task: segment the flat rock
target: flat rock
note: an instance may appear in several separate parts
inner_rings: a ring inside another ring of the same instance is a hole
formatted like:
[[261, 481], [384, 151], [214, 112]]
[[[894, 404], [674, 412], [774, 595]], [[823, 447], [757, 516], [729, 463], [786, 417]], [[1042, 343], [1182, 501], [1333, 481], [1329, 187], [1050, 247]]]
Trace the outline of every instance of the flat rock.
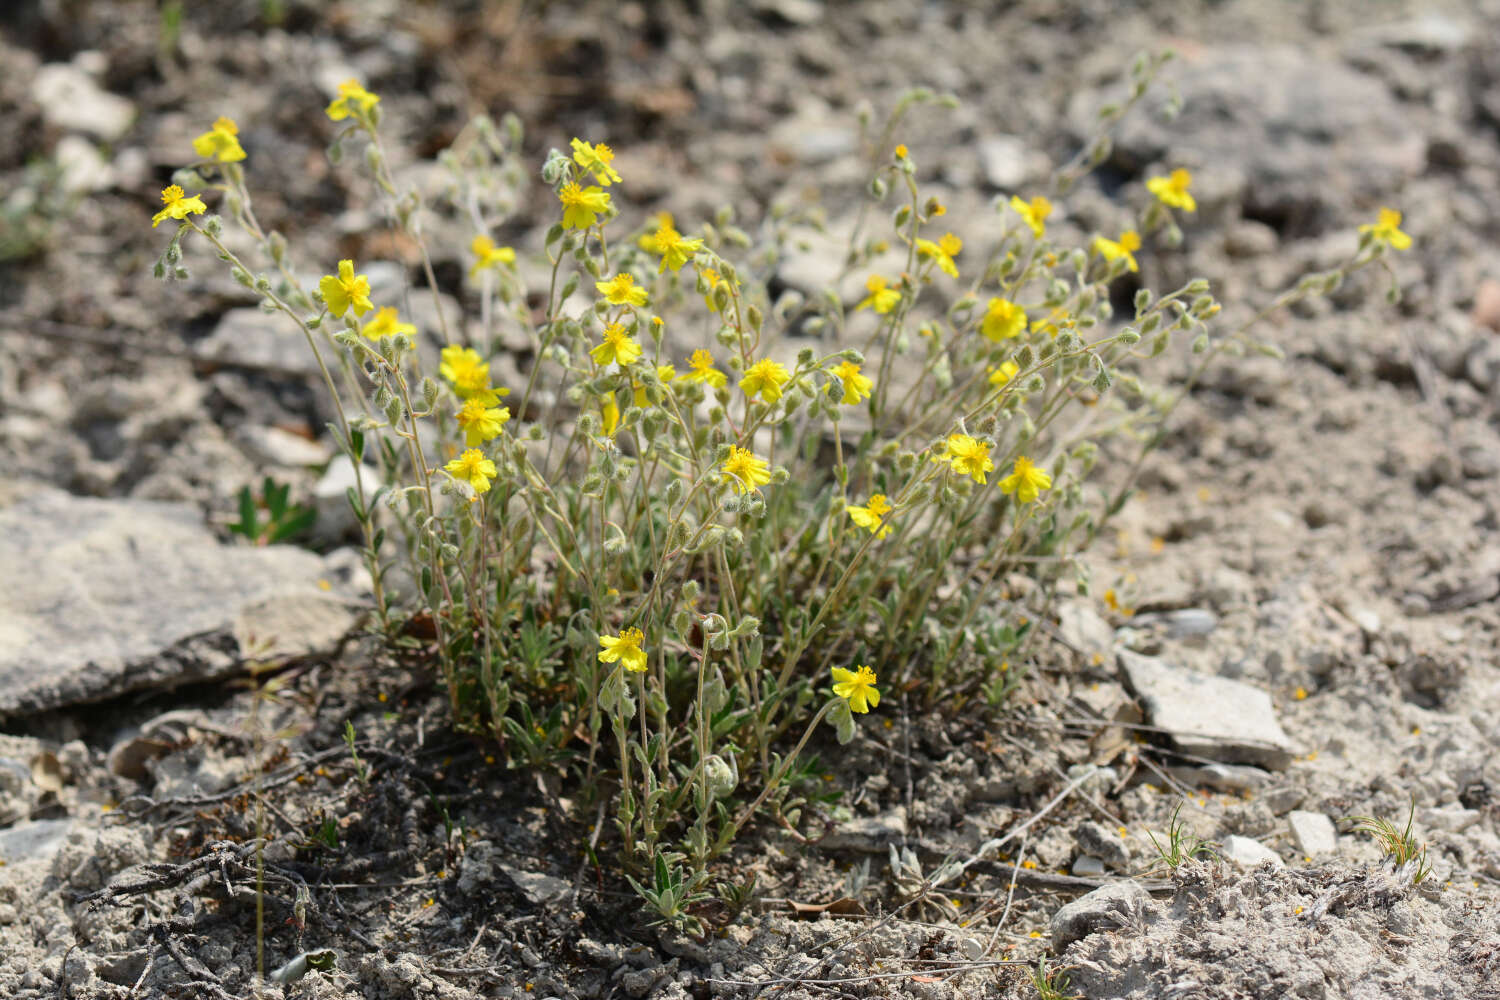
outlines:
[[317, 362], [308, 346], [306, 339], [292, 320], [284, 315], [266, 313], [258, 307], [232, 308], [221, 316], [212, 333], [195, 346], [195, 354], [204, 361], [219, 361], [262, 368], [272, 371], [311, 376], [318, 374]]
[[191, 505], [75, 497], [48, 487], [25, 485], [0, 492], [0, 561], [13, 575], [0, 596], [0, 717], [109, 698], [135, 690], [225, 677], [239, 670], [248, 659], [310, 654], [331, 648], [353, 624], [354, 614], [338, 596], [320, 589], [324, 562], [316, 554], [290, 546], [246, 547], [219, 543]]
[[1059, 952], [1069, 945], [1094, 933], [1130, 927], [1142, 921], [1153, 904], [1147, 891], [1135, 882], [1123, 882], [1096, 889], [1064, 906], [1054, 914], [1050, 925], [1053, 949]]
[[1129, 684], [1140, 700], [1152, 724], [1165, 730], [1182, 751], [1224, 762], [1257, 764], [1279, 769], [1287, 767], [1293, 757], [1293, 745], [1277, 719], [1269, 694], [1255, 687], [1238, 681], [1182, 670], [1156, 658], [1121, 650], [1117, 654]]
[[907, 834], [907, 821], [904, 808], [898, 808], [877, 816], [856, 818], [843, 823], [819, 842], [822, 847], [838, 850], [850, 850], [871, 853], [885, 853], [890, 846], [903, 840]]
[[1338, 838], [1334, 822], [1324, 813], [1299, 810], [1293, 810], [1288, 815], [1287, 819], [1294, 840], [1303, 855], [1309, 857], [1333, 853], [1337, 850]]

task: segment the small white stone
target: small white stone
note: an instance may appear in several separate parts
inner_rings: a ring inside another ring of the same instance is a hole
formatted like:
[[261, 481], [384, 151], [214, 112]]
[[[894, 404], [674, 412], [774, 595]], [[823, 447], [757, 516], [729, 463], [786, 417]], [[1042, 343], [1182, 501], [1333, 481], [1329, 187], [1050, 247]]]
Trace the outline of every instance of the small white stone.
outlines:
[[1337, 850], [1338, 838], [1335, 826], [1331, 819], [1323, 813], [1298, 810], [1293, 810], [1287, 815], [1288, 822], [1294, 841], [1304, 856], [1314, 857], [1333, 853]]
[[1279, 855], [1256, 840], [1236, 835], [1229, 835], [1222, 843], [1222, 855], [1224, 859], [1246, 869], [1254, 868], [1269, 860], [1275, 868], [1283, 868], [1284, 864]]

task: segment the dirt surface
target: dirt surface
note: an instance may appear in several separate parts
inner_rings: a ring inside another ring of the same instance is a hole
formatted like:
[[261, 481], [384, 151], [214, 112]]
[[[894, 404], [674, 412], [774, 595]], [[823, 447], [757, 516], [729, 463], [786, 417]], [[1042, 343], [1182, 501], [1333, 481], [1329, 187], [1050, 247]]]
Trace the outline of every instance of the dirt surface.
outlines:
[[[284, 671], [274, 702], [235, 685], [191, 687], [0, 720], [0, 994], [21, 998], [250, 997], [260, 940], [267, 972], [308, 953], [334, 955], [284, 989], [303, 997], [1035, 996], [1030, 973], [1044, 952], [1086, 997], [1500, 997], [1500, 224], [1500, 4], [1221, 3], [1185, 19], [1179, 5], [1029, 2], [991, 13], [963, 3], [394, 4], [225, 3], [188, 11], [175, 32], [154, 4], [7, 4], [0, 21], [0, 457], [7, 475], [89, 496], [186, 501], [223, 526], [240, 487], [270, 471], [310, 497], [327, 459], [327, 403], [292, 339], [231, 331], [264, 354], [204, 360], [227, 312], [255, 303], [208, 259], [190, 259], [191, 279], [165, 287], [148, 276], [164, 238], [147, 225], [157, 194], [205, 124], [224, 113], [239, 121], [264, 222], [287, 232], [301, 262], [347, 256], [396, 262], [397, 282], [416, 280], [415, 248], [388, 235], [362, 181], [326, 160], [328, 87], [354, 74], [380, 93], [400, 177], [436, 185], [431, 160], [476, 112], [518, 113], [531, 163], [580, 134], [614, 144], [627, 212], [703, 219], [728, 200], [752, 229], [775, 203], [825, 206], [831, 233], [850, 229], [864, 184], [855, 118], [862, 102], [884, 113], [913, 84], [957, 94], [958, 110], [913, 112], [900, 133], [966, 240], [982, 241], [994, 196], [1033, 189], [1082, 142], [1089, 110], [1118, 95], [1133, 52], [1173, 45], [1181, 57], [1163, 76], [1187, 101], [1177, 121], [1127, 120], [1111, 160], [1068, 200], [1060, 231], [1118, 228], [1150, 172], [1189, 165], [1201, 203], [1178, 251], [1143, 251], [1141, 282], [1158, 288], [1208, 276], [1233, 324], [1307, 271], [1337, 262], [1381, 204], [1401, 207], [1415, 248], [1322, 301], [1271, 318], [1263, 330], [1288, 356], [1227, 361], [1189, 396], [1115, 529], [1089, 556], [1098, 593], [1112, 586], [1130, 616], [1091, 597], [1067, 601], [1004, 713], [927, 719], [892, 697], [851, 746], [817, 745], [829, 793], [807, 844], [771, 829], [745, 839], [726, 868], [758, 879], [744, 912], [710, 906], [703, 941], [648, 929], [631, 894], [584, 851], [597, 816], [558, 783], [498, 764], [483, 743], [452, 734], [430, 672], [362, 639]], [[1293, 758], [1269, 769], [1193, 759], [1136, 714], [1146, 699], [1117, 664], [1113, 644], [1268, 692]], [[1433, 870], [1419, 885], [1344, 818], [1408, 816]], [[1182, 819], [1228, 860], [1164, 871], [1155, 848], [1180, 804]], [[464, 309], [478, 306], [440, 217], [438, 280]], [[775, 276], [788, 286], [839, 266], [815, 239]], [[523, 205], [503, 238], [533, 248], [551, 220]], [[38, 83], [61, 64], [105, 95], [56, 94]], [[968, 867], [939, 891], [917, 890], [950, 855]], [[1318, 855], [1313, 815], [1338, 822]]]

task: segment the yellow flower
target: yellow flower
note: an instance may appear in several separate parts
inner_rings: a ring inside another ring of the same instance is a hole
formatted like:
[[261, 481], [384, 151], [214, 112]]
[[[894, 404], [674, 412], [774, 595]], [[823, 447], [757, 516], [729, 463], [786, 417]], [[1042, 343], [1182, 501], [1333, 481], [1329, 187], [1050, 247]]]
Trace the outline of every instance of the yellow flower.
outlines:
[[719, 312], [719, 308], [715, 301], [714, 292], [720, 284], [728, 287], [728, 283], [718, 272], [711, 268], [703, 268], [700, 272], [709, 289], [704, 301], [707, 308], [712, 312]]
[[161, 192], [161, 201], [165, 207], [153, 216], [152, 227], [154, 228], [165, 219], [184, 220], [189, 214], [201, 214], [207, 211], [206, 206], [198, 195], [186, 196], [181, 186], [171, 185]]
[[357, 80], [351, 78], [338, 85], [338, 97], [327, 106], [326, 113], [331, 120], [340, 121], [350, 116], [363, 117], [380, 100], [378, 96], [364, 89]]
[[644, 287], [635, 285], [633, 275], [621, 272], [608, 281], [596, 282], [596, 289], [612, 305], [630, 305], [640, 307], [646, 306], [647, 292]]
[[1134, 272], [1138, 270], [1138, 265], [1132, 253], [1141, 247], [1140, 235], [1134, 230], [1127, 230], [1121, 233], [1118, 241], [1112, 241], [1100, 236], [1095, 238], [1092, 245], [1093, 249], [1108, 261], [1126, 260], [1129, 271]]
[[782, 387], [790, 378], [790, 374], [784, 366], [773, 360], [766, 359], [757, 362], [751, 366], [738, 384], [752, 398], [759, 395], [762, 400], [768, 403], [775, 403], [782, 396]]
[[575, 137], [571, 141], [574, 161], [584, 170], [592, 172], [600, 185], [609, 186], [615, 182], [620, 182], [622, 178], [610, 165], [614, 157], [612, 149], [604, 143], [593, 145]]
[[601, 650], [598, 654], [598, 661], [606, 663], [623, 662], [624, 669], [639, 673], [647, 671], [647, 656], [643, 647], [644, 637], [643, 632], [637, 628], [627, 628], [620, 632], [618, 636], [599, 636]]
[[988, 381], [992, 386], [1000, 387], [1009, 383], [1019, 371], [1019, 367], [1015, 361], [1007, 360], [998, 367], [990, 370]]
[[465, 434], [465, 445], [470, 448], [497, 437], [502, 433], [504, 424], [511, 418], [508, 407], [492, 407], [481, 397], [474, 397], [467, 400], [456, 415], [456, 421]]
[[1359, 232], [1370, 232], [1375, 240], [1388, 245], [1397, 251], [1409, 249], [1412, 243], [1410, 236], [1399, 229], [1403, 214], [1396, 210], [1383, 207], [1379, 211], [1377, 223], [1359, 226]]
[[[657, 229], [675, 227], [674, 215], [667, 211], [661, 211], [651, 216], [651, 225]], [[654, 231], [644, 233], [638, 238], [637, 243], [641, 250], [649, 253], [654, 252]]]
[[491, 481], [497, 473], [494, 463], [483, 455], [477, 448], [470, 448], [444, 466], [445, 470], [456, 478], [468, 483], [478, 495], [490, 490]]
[[607, 212], [611, 207], [610, 195], [597, 186], [582, 188], [575, 182], [569, 181], [558, 192], [558, 197], [564, 208], [562, 223], [565, 229], [587, 229], [596, 224], [598, 215]]
[[415, 336], [416, 328], [413, 324], [399, 322], [397, 309], [393, 307], [380, 307], [373, 319], [365, 323], [361, 328], [361, 333], [367, 338], [377, 341], [383, 337], [392, 337], [400, 335]]
[[513, 264], [516, 259], [515, 251], [509, 246], [497, 246], [488, 235], [476, 235], [471, 242], [470, 248], [476, 259], [469, 272], [470, 278], [481, 271], [495, 267], [501, 264]]
[[1026, 456], [1019, 456], [1015, 462], [1012, 474], [1001, 480], [999, 485], [1002, 493], [1016, 495], [1019, 502], [1028, 503], [1037, 500], [1040, 491], [1052, 488], [1052, 479], [1050, 475], [1036, 466]]
[[1051, 337], [1056, 337], [1060, 328], [1072, 330], [1076, 325], [1076, 320], [1064, 307], [1058, 306], [1049, 313], [1048, 317], [1036, 326], [1036, 330], [1040, 333], [1044, 333]]
[[1003, 298], [991, 298], [981, 324], [981, 331], [984, 336], [994, 342], [998, 342], [1017, 337], [1026, 331], [1028, 324], [1028, 319], [1024, 310], [1015, 303]]
[[464, 399], [481, 398], [489, 405], [494, 405], [498, 397], [510, 394], [508, 389], [491, 389], [489, 382], [489, 366], [474, 349], [449, 345], [443, 348], [440, 357], [440, 375], [451, 383], [457, 396]]
[[702, 238], [684, 238], [670, 223], [660, 227], [650, 238], [649, 251], [663, 257], [659, 270], [661, 274], [669, 267], [676, 272], [702, 247]]
[[833, 689], [835, 695], [846, 700], [852, 711], [863, 714], [879, 704], [880, 696], [876, 688], [877, 676], [869, 666], [860, 665], [855, 672], [837, 667], [830, 668], [834, 680]]
[[832, 369], [832, 374], [838, 377], [843, 386], [843, 394], [841, 402], [848, 405], [857, 404], [860, 400], [868, 397], [873, 386], [873, 380], [861, 374], [861, 366], [849, 361], [844, 361]]
[[898, 305], [901, 299], [901, 294], [899, 290], [889, 286], [884, 278], [879, 275], [872, 275], [867, 281], [865, 287], [870, 294], [857, 305], [855, 309], [873, 308], [877, 314], [888, 314]]
[[730, 481], [730, 485], [740, 494], [751, 492], [761, 485], [768, 484], [771, 479], [768, 463], [748, 450], [737, 446], [732, 446], [730, 455], [723, 463], [723, 472]]
[[602, 428], [606, 437], [613, 438], [619, 425], [619, 407], [612, 393], [604, 401], [601, 406]]
[[244, 160], [246, 155], [237, 138], [238, 130], [236, 123], [227, 117], [220, 117], [213, 124], [210, 130], [194, 139], [193, 144], [194, 151], [201, 157], [226, 163]]
[[1017, 212], [1032, 231], [1035, 238], [1039, 240], [1043, 237], [1045, 230], [1045, 221], [1051, 213], [1053, 206], [1047, 198], [1039, 196], [1026, 201], [1017, 196], [1013, 196], [1009, 204], [1012, 209]]
[[893, 510], [884, 494], [877, 493], [872, 495], [866, 506], [849, 506], [845, 509], [856, 525], [867, 529], [878, 538], [884, 539], [892, 530], [890, 525], [885, 522], [885, 516]]
[[683, 376], [684, 380], [708, 384], [715, 389], [724, 387], [727, 383], [727, 375], [713, 367], [713, 358], [709, 351], [702, 349], [696, 349], [688, 360], [690, 371]]
[[1146, 183], [1147, 189], [1164, 204], [1181, 209], [1187, 212], [1196, 212], [1196, 201], [1188, 189], [1192, 180], [1191, 172], [1182, 168], [1176, 168], [1168, 176], [1148, 179]]
[[944, 453], [933, 457], [934, 461], [948, 464], [958, 473], [969, 476], [975, 481], [983, 485], [987, 482], [986, 473], [996, 468], [990, 457], [990, 446], [964, 433], [954, 433], [946, 440]]
[[318, 287], [332, 316], [341, 317], [352, 308], [356, 316], [361, 316], [375, 307], [369, 298], [370, 285], [366, 276], [353, 274], [353, 261], [348, 259], [339, 261], [338, 276], [326, 275], [321, 278]]
[[603, 333], [603, 342], [591, 350], [591, 356], [596, 363], [603, 365], [616, 362], [623, 367], [631, 364], [641, 357], [642, 347], [632, 339], [620, 323], [608, 324]]
[[[668, 384], [676, 378], [676, 370], [671, 364], [666, 365], [658, 365], [656, 370], [659, 381], [664, 385]], [[644, 384], [634, 383], [634, 401], [636, 407], [645, 408], [649, 403]]]
[[904, 159], [908, 158], [909, 152], [907, 146], [903, 143], [896, 146], [894, 150], [894, 156], [898, 159]]
[[960, 275], [952, 258], [962, 250], [962, 241], [955, 235], [947, 233], [938, 242], [918, 238], [915, 243], [919, 258], [932, 258], [940, 270], [952, 277], [956, 278]]

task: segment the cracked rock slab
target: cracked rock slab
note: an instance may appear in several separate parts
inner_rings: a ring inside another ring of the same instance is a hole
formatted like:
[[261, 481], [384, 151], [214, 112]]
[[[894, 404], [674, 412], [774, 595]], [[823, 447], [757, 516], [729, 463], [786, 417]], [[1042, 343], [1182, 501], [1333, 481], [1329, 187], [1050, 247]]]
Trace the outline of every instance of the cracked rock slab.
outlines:
[[1295, 748], [1278, 721], [1269, 694], [1255, 687], [1235, 680], [1183, 670], [1158, 659], [1121, 650], [1117, 655], [1130, 686], [1141, 701], [1150, 722], [1168, 733], [1180, 751], [1228, 763], [1247, 763], [1282, 769], [1289, 765]]
[[223, 678], [240, 670], [248, 660], [308, 655], [333, 648], [354, 624], [355, 613], [342, 599], [319, 586], [326, 571], [318, 555], [290, 546], [249, 547], [220, 543], [191, 505], [76, 497], [50, 488], [23, 486], [0, 490], [0, 562], [10, 580], [0, 592], [0, 717], [106, 699], [136, 690]]

